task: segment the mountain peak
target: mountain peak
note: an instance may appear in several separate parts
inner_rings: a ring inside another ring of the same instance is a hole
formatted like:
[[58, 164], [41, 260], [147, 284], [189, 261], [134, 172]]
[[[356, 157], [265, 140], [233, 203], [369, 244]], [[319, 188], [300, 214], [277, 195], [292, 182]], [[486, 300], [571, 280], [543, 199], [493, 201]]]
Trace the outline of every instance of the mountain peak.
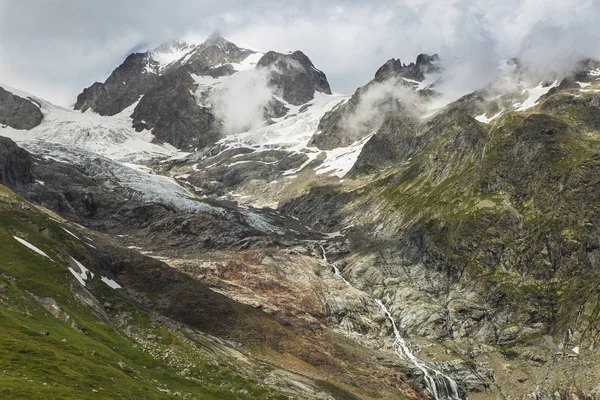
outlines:
[[217, 29], [209, 36], [208, 40], [215, 40], [222, 39], [223, 37], [221, 31], [218, 29]]
[[391, 77], [402, 77], [419, 81], [423, 81], [425, 78], [425, 74], [429, 74], [439, 72], [441, 71], [440, 58], [437, 54], [432, 55], [424, 54], [419, 54], [415, 62], [411, 62], [409, 65], [404, 64], [398, 59], [393, 58], [384, 63], [375, 74], [375, 81], [382, 81], [390, 78]]
[[186, 42], [175, 39], [172, 39], [168, 41], [161, 44], [152, 50], [156, 53], [171, 53], [179, 51], [189, 46]]
[[217, 29], [201, 44], [206, 46], [209, 45], [221, 45], [225, 43], [231, 43], [228, 41], [223, 37], [221, 32]]

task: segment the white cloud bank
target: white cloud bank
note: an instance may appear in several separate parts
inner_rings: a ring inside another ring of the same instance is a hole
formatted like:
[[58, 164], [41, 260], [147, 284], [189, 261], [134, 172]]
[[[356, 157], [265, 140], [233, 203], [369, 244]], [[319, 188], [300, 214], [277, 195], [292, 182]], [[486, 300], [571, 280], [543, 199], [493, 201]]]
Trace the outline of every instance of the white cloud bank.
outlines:
[[355, 1], [265, 0], [175, 0], [168, 2], [157, 0], [105, 1], [36, 0], [20, 1], [0, 0], [0, 81], [64, 105], [72, 104], [80, 91], [95, 81], [103, 81], [131, 50], [144, 50], [172, 38], [191, 38], [201, 41], [217, 27], [235, 43], [263, 50], [287, 51], [301, 49], [327, 74], [334, 91], [349, 93], [372, 78], [377, 68], [393, 56], [409, 63], [420, 53], [439, 53], [447, 65], [459, 65], [456, 78], [465, 89], [481, 86], [501, 60], [519, 56], [535, 69], [565, 69], [581, 56], [600, 56], [600, 31], [596, 28], [600, 15], [600, 3], [593, 0], [386, 0], [375, 2]]

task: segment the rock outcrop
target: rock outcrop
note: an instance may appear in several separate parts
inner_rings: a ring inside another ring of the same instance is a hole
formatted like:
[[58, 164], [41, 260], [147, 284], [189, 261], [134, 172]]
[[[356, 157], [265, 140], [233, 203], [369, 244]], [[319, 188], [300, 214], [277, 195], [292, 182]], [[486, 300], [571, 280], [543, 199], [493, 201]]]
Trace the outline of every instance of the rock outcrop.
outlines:
[[26, 130], [31, 129], [39, 125], [43, 119], [43, 115], [39, 107], [33, 100], [20, 97], [0, 87], [0, 125], [7, 125], [13, 128]]
[[0, 183], [11, 188], [19, 187], [25, 184], [30, 183], [34, 180], [31, 170], [32, 164], [29, 153], [16, 145], [13, 141], [7, 138], [0, 137]]
[[183, 67], [160, 77], [157, 85], [145, 95], [136, 107], [132, 115], [133, 125], [137, 130], [148, 129], [152, 131], [157, 141], [169, 143], [182, 150], [196, 150], [217, 141], [220, 135], [219, 126], [211, 110], [198, 104], [193, 94], [197, 86], [190, 74], [192, 67]]
[[257, 66], [260, 68], [270, 68], [269, 78], [270, 84], [276, 89], [276, 93], [287, 102], [294, 105], [301, 105], [313, 99], [315, 91], [331, 95], [331, 91], [328, 82], [324, 73], [316, 68], [307, 56], [300, 51], [296, 51], [290, 54], [283, 54], [271, 51], [263, 56], [259, 61]]
[[157, 84], [159, 76], [157, 71], [158, 67], [158, 63], [150, 58], [148, 53], [133, 53], [127, 57], [123, 63], [116, 69], [111, 74], [104, 83], [97, 82], [82, 92], [77, 98], [75, 109], [84, 112], [89, 109], [101, 115], [114, 115], [119, 113], [139, 100], [141, 96], [145, 94]]
[[407, 65], [402, 63], [399, 59], [390, 59], [377, 70], [374, 80], [380, 82], [384, 81], [388, 79], [401, 77], [417, 81], [423, 81], [427, 75], [440, 72], [442, 68], [440, 65], [440, 57], [436, 54], [433, 55], [421, 54], [417, 56], [416, 62]]

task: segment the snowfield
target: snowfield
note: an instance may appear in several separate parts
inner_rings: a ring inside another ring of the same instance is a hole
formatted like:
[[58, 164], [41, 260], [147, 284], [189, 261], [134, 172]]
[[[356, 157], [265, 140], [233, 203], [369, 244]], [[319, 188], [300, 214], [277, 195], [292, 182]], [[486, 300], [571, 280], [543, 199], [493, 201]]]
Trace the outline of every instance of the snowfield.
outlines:
[[254, 129], [241, 133], [229, 135], [217, 143], [225, 150], [243, 147], [252, 149], [256, 152], [275, 150], [283, 150], [291, 153], [307, 155], [308, 159], [300, 166], [283, 172], [283, 176], [292, 177], [317, 159], [320, 155], [324, 154], [326, 159], [316, 170], [320, 170], [319, 174], [327, 173], [332, 176], [342, 177], [350, 170], [367, 140], [364, 139], [347, 148], [325, 151], [309, 146], [309, 142], [316, 131], [319, 123], [323, 116], [335, 106], [340, 103], [348, 100], [349, 96], [336, 94], [328, 95], [316, 91], [314, 99], [306, 104], [304, 112], [299, 111], [301, 107], [285, 104], [290, 110], [287, 116], [280, 119], [274, 124]]
[[523, 94], [528, 93], [528, 98], [524, 102], [519, 104], [515, 104], [514, 106], [517, 107], [517, 111], [524, 111], [529, 109], [537, 105], [539, 99], [550, 91], [554, 87], [558, 86], [559, 82], [560, 81], [556, 80], [550, 85], [544, 87], [542, 82], [537, 86], [533, 88], [523, 90]]
[[24, 148], [35, 147], [43, 147], [47, 144], [54, 144], [80, 152], [84, 151], [109, 158], [116, 161], [142, 163], [158, 158], [166, 158], [181, 154], [178, 150], [168, 144], [160, 145], [151, 143], [154, 138], [150, 131], [136, 132], [132, 127], [130, 116], [138, 102], [114, 116], [101, 116], [90, 111], [83, 113], [57, 106], [43, 100], [33, 98], [40, 104], [44, 119], [40, 125], [28, 131], [18, 130], [8, 127], [0, 128], [0, 136], [7, 136]]
[[53, 261], [46, 253], [30, 243], [23, 239], [16, 236], [13, 236], [14, 239], [25, 246], [37, 253]]
[[102, 276], [101, 279], [102, 283], [103, 282], [108, 286], [113, 289], [121, 289], [122, 287], [116, 282], [115, 281], [104, 276]]

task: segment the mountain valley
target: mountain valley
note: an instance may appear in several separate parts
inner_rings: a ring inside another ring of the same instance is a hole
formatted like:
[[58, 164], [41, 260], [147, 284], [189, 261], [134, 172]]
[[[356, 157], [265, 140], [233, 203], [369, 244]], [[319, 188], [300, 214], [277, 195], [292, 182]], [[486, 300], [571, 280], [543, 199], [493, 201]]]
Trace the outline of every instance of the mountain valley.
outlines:
[[333, 93], [325, 75], [302, 51], [265, 53], [236, 46], [217, 32], [199, 45], [172, 40], [150, 51], [130, 54], [106, 79], [83, 90], [71, 110], [0, 83], [0, 342], [1, 398], [312, 399], [600, 399], [600, 61], [585, 58], [565, 74], [542, 77], [516, 58], [508, 61], [488, 85], [470, 94], [449, 92], [444, 56], [421, 54], [409, 65], [392, 58], [376, 71], [372, 80], [349, 95]]

